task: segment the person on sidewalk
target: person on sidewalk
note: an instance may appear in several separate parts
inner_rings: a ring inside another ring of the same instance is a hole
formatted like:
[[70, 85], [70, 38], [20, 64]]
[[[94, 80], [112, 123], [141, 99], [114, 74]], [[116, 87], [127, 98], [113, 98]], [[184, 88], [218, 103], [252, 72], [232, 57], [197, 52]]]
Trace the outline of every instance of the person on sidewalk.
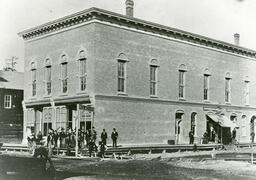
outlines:
[[112, 132], [111, 136], [113, 143], [113, 148], [117, 147], [117, 144], [118, 132], [117, 133], [115, 128], [113, 128], [113, 132]]
[[190, 131], [189, 134], [189, 141], [190, 139], [189, 144], [194, 144], [194, 135], [193, 131]]
[[94, 142], [95, 143], [96, 143], [97, 135], [97, 131], [96, 133], [95, 127], [92, 127], [92, 129], [91, 133], [92, 139]]
[[106, 145], [107, 135], [107, 133], [104, 128], [103, 131], [101, 134], [101, 140], [103, 141], [101, 141], [103, 145]]

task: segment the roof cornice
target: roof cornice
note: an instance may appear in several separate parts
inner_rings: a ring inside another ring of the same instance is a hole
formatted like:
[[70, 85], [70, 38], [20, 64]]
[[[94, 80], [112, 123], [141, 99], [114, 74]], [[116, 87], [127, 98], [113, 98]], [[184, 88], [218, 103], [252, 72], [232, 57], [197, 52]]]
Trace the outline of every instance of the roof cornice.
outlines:
[[131, 17], [108, 11], [93, 7], [94, 8], [87, 9], [64, 17], [41, 25], [18, 33], [18, 35], [22, 37], [25, 41], [29, 40], [61, 30], [70, 27], [86, 22], [88, 22], [94, 19], [99, 19], [97, 20], [113, 23], [120, 25], [145, 31], [170, 37], [181, 40], [186, 41], [197, 44], [230, 52], [246, 56], [253, 58], [256, 58], [256, 51], [228, 43], [203, 36], [184, 31], [155, 23]]

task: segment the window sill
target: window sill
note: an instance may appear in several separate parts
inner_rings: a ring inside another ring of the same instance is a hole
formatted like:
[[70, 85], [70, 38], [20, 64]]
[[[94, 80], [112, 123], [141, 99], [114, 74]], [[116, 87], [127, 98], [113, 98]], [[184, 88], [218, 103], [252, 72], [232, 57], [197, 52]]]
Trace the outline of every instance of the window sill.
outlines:
[[158, 96], [156, 95], [150, 95], [150, 98], [158, 98]]
[[124, 96], [128, 96], [128, 94], [124, 92], [117, 92], [117, 95]]
[[60, 93], [59, 96], [68, 96], [68, 95], [67, 91], [66, 93]]
[[182, 101], [186, 101], [186, 99], [184, 98], [180, 98], [177, 100]]
[[247, 105], [247, 107], [251, 105], [249, 104], [245, 104], [246, 107]]
[[212, 102], [209, 100], [203, 100], [203, 103], [208, 103], [208, 104]]
[[225, 102], [226, 105], [231, 105], [231, 102]]
[[43, 98], [49, 98], [53, 96], [50, 94], [48, 95], [44, 95]]
[[84, 91], [77, 90], [76, 93], [78, 95], [84, 94], [88, 94], [86, 90]]
[[36, 100], [37, 98], [37, 96], [33, 96], [28, 98], [30, 100]]
[[4, 109], [11, 109], [11, 107], [4, 107]]

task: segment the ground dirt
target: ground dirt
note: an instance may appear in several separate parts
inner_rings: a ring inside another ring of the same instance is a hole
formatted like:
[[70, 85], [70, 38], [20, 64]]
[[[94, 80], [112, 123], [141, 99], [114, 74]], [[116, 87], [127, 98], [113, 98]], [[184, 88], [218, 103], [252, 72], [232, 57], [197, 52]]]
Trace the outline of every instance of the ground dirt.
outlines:
[[[72, 177], [78, 177], [75, 179], [102, 179], [106, 180], [111, 179], [122, 179], [120, 180], [133, 179], [137, 180], [143, 179], [150, 180], [161, 179], [188, 180], [192, 179], [199, 180], [203, 179], [218, 180], [228, 180], [226, 179], [234, 180], [249, 179], [247, 180], [255, 179], [256, 169], [256, 165], [252, 165], [247, 162], [238, 162], [218, 160], [190, 161], [190, 159], [173, 161], [172, 158], [191, 156], [205, 155], [215, 153], [222, 153], [227, 151], [202, 151], [198, 152], [182, 152], [158, 154], [146, 154], [132, 155], [130, 160], [126, 160], [104, 159], [103, 160], [91, 159], [82, 159], [62, 158], [53, 158], [54, 165], [56, 169], [56, 180], [60, 180]], [[46, 176], [39, 176], [28, 171], [29, 172], [22, 172], [19, 174], [9, 174], [6, 176], [1, 176], [0, 180], [29, 180], [35, 179], [40, 180], [51, 179]], [[243, 149], [242, 152], [251, 152], [251, 149]], [[239, 149], [233, 152], [239, 152]]]

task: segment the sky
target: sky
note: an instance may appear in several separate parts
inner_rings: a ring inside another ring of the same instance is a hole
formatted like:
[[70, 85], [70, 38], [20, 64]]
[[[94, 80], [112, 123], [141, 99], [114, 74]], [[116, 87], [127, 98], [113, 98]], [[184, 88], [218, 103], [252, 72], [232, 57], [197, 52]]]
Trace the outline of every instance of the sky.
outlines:
[[[161, 24], [216, 39], [231, 43], [233, 43], [233, 33], [240, 33], [240, 45], [250, 49], [256, 50], [256, 0], [156, 0], [134, 0], [135, 4], [134, 9], [134, 16], [137, 18]], [[28, 28], [34, 27], [39, 25], [88, 8], [97, 7], [125, 15], [125, 0], [0, 0], [0, 70], [5, 63], [5, 59], [9, 59], [14, 56], [18, 58], [17, 71], [23, 71], [24, 49], [24, 41], [16, 34]]]

